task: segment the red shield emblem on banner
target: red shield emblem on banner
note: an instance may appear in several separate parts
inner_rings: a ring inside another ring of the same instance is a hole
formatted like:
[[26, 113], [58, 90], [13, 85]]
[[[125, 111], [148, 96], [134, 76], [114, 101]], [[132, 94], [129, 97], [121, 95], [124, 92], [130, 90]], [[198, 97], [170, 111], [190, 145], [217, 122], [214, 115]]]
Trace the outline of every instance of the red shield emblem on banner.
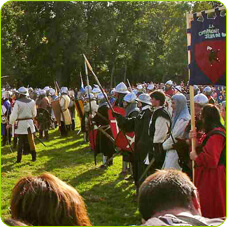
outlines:
[[226, 70], [226, 41], [218, 40], [213, 41], [209, 40], [198, 44], [195, 44], [195, 60], [197, 64], [200, 69], [212, 82], [214, 84], [225, 74]]
[[115, 142], [116, 147], [120, 148], [120, 149], [132, 152], [134, 149], [135, 137], [135, 133], [133, 132], [123, 134], [121, 130], [118, 134], [116, 139]]
[[89, 131], [89, 138], [90, 146], [93, 151], [95, 150], [96, 143], [96, 139], [98, 130], [96, 129], [92, 129], [94, 130]]
[[[110, 124], [109, 122], [110, 126], [114, 139], [116, 139], [117, 135], [119, 132], [120, 131], [115, 117], [114, 118], [110, 109], [108, 110], [108, 114], [110, 122]], [[125, 110], [123, 108], [115, 106], [114, 108], [113, 106], [113, 110], [118, 113], [122, 115], [123, 116], [125, 116]]]

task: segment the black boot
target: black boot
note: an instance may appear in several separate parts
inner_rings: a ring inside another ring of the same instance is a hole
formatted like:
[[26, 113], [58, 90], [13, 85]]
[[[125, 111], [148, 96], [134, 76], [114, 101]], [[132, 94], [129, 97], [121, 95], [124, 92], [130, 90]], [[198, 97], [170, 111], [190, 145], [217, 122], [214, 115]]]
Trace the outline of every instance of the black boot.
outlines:
[[15, 162], [20, 163], [21, 162], [22, 156], [22, 150], [19, 150], [17, 153], [17, 161]]
[[36, 151], [31, 151], [32, 159], [33, 162], [36, 161]]
[[44, 131], [45, 136], [45, 140], [49, 140], [49, 136], [48, 131]]
[[14, 137], [13, 140], [13, 148], [16, 149], [17, 145], [17, 137]]

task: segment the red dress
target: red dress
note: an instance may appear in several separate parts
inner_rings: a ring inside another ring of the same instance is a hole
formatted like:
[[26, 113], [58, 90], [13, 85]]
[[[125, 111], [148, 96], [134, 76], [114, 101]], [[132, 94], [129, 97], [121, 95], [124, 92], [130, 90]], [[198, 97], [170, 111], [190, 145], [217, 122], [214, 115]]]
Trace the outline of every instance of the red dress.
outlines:
[[[213, 134], [207, 141], [204, 147], [203, 146], [203, 151], [199, 154], [195, 161], [196, 168], [195, 171], [195, 184], [198, 190], [199, 194], [200, 202], [201, 206], [202, 216], [210, 218], [222, 217], [226, 217], [226, 169], [224, 165], [218, 165], [221, 153], [225, 146], [226, 142], [224, 136], [217, 134]], [[213, 130], [219, 130], [225, 132], [225, 130], [221, 128], [216, 128]], [[202, 141], [205, 137], [201, 138]]]

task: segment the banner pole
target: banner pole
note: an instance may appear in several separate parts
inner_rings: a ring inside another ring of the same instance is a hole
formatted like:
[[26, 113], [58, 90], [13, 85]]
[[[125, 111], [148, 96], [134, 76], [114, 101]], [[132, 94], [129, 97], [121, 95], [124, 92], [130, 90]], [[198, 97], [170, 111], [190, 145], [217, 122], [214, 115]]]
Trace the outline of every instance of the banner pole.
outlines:
[[[191, 84], [189, 87], [190, 97], [190, 104], [191, 122], [191, 130], [196, 130], [195, 121], [195, 115], [194, 98], [194, 88]], [[190, 15], [193, 15], [188, 13], [186, 14], [187, 32], [187, 43], [188, 47], [191, 46], [191, 33], [188, 33], [188, 29], [191, 29], [191, 22], [193, 17]], [[195, 151], [196, 138], [192, 138], [191, 143], [192, 152], [196, 152]], [[194, 162], [192, 159], [192, 174], [193, 184], [195, 181], [195, 175], [194, 166]], [[190, 65], [191, 61], [191, 53], [189, 49], [188, 51], [188, 65]], [[190, 80], [190, 69], [188, 69], [188, 77]]]

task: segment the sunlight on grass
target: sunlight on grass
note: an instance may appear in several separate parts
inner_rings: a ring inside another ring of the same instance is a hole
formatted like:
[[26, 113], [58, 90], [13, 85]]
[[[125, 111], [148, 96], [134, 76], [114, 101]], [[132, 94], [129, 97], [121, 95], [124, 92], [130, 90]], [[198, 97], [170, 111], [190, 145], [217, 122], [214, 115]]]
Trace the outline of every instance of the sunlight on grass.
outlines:
[[[135, 188], [132, 181], [126, 181], [119, 173], [121, 172], [122, 158], [118, 155], [114, 160], [114, 165], [105, 170], [98, 168], [102, 163], [102, 158], [100, 153], [97, 157], [97, 166], [94, 165], [94, 158], [93, 153], [90, 149], [88, 143], [84, 143], [82, 134], [77, 135], [78, 126], [75, 131], [69, 133], [68, 138], [61, 138], [57, 129], [50, 131], [50, 141], [43, 141], [47, 147], [44, 147], [41, 143], [36, 141], [37, 153], [37, 162], [31, 162], [31, 155], [23, 156], [21, 163], [15, 164], [17, 151], [10, 152], [9, 145], [1, 149], [1, 161], [2, 165], [1, 180], [2, 219], [10, 217], [9, 208], [11, 191], [16, 182], [22, 177], [28, 175], [37, 175], [45, 172], [49, 172], [76, 188], [83, 197], [87, 206], [89, 216], [93, 225], [105, 226], [136, 225], [140, 224], [140, 216], [137, 207], [137, 203], [135, 197]], [[77, 123], [80, 121], [77, 118]]]

